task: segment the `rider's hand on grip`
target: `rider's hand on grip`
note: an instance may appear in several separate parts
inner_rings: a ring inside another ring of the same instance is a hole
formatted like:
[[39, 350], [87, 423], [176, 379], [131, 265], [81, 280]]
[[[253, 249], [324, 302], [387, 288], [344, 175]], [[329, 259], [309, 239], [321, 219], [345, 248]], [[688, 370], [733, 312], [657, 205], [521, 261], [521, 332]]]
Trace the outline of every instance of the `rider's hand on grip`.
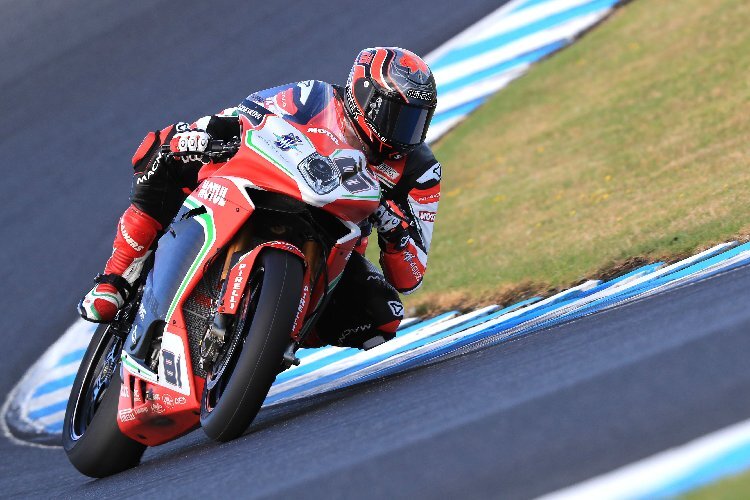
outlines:
[[370, 220], [377, 230], [380, 238], [386, 245], [385, 251], [398, 251], [404, 248], [408, 243], [409, 239], [409, 235], [408, 231], [409, 225], [403, 213], [396, 204], [392, 201], [381, 200], [380, 204], [377, 210], [370, 216]]
[[208, 149], [211, 138], [209, 134], [202, 130], [198, 129], [176, 133], [170, 141], [170, 150], [174, 153], [185, 153], [194, 152], [199, 154], [189, 155], [180, 155], [179, 158], [184, 162], [199, 161], [203, 159], [202, 153]]

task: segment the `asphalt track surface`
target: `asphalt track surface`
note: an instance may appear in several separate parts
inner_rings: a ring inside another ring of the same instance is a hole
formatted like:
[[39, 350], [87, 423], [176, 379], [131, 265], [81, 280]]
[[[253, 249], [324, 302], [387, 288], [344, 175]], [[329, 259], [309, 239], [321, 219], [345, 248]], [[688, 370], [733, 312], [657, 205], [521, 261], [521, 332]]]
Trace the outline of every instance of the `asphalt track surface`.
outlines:
[[[90, 482], [70, 467], [62, 451], [20, 447], [0, 438], [0, 490], [3, 496], [176, 496], [184, 494], [338, 498], [411, 497], [530, 497], [573, 483], [750, 417], [750, 373], [746, 355], [750, 351], [749, 268], [735, 271], [490, 348], [390, 378], [262, 412], [248, 434], [231, 443], [216, 445], [197, 431], [176, 442], [148, 451], [140, 468], [103, 480]], [[343, 81], [355, 52], [367, 45], [395, 44], [424, 54], [498, 6], [478, 0], [463, 1], [378, 2], [379, 8], [346, 2], [288, 2], [278, 5], [225, 2], [14, 1], [0, 0], [0, 149], [3, 153], [3, 209], [0, 213], [3, 347], [0, 351], [0, 394], [4, 397], [22, 374], [75, 318], [74, 304], [108, 255], [116, 218], [125, 206], [130, 176], [128, 159], [146, 131], [180, 119], [189, 120], [235, 103], [252, 90], [304, 78]]]

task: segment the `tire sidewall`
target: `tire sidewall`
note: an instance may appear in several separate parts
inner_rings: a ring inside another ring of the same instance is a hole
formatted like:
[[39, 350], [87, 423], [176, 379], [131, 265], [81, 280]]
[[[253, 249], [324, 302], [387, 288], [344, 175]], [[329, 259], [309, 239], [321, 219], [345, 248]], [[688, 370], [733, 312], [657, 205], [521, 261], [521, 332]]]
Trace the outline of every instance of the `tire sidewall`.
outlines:
[[264, 270], [258, 305], [248, 330], [243, 347], [227, 385], [215, 407], [209, 412], [205, 410], [207, 393], [204, 389], [201, 417], [201, 424], [209, 437], [219, 441], [227, 441], [239, 436], [247, 429], [259, 410], [277, 374], [285, 350], [291, 340], [290, 335], [299, 304], [302, 289], [303, 265], [299, 257], [282, 250], [267, 248], [262, 251], [258, 260]]
[[94, 359], [97, 353], [97, 347], [104, 339], [108, 325], [104, 324], [98, 327], [91, 341], [77, 373], [66, 409], [66, 413], [63, 426], [62, 443], [70, 461], [80, 472], [91, 477], [104, 477], [138, 465], [146, 446], [131, 439], [121, 433], [117, 421], [117, 414], [121, 381], [119, 365], [112, 377], [110, 384], [93, 418], [82, 435], [77, 440], [73, 440], [71, 433], [73, 414], [88, 372], [96, 366], [98, 359]]

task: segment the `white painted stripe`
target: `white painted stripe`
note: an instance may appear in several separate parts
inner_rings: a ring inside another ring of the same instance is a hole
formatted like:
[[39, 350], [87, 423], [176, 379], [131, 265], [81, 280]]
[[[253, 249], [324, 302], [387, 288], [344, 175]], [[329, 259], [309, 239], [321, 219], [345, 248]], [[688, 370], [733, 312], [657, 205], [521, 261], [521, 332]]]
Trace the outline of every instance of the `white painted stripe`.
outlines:
[[588, 498], [622, 499], [629, 498], [652, 498], [655, 494], [680, 480], [686, 479], [713, 460], [726, 456], [733, 451], [750, 446], [750, 419], [699, 438], [681, 446], [676, 447], [586, 481], [540, 497], [545, 500], [562, 500]]
[[496, 92], [506, 86], [513, 80], [517, 78], [526, 72], [531, 64], [525, 63], [504, 72], [485, 79], [473, 84], [467, 85], [459, 89], [447, 93], [441, 96], [435, 114], [447, 112], [451, 109]]
[[418, 322], [422, 321], [422, 319], [417, 317], [410, 317], [402, 320], [399, 326], [400, 330], [413, 325]]
[[[77, 371], [80, 364], [80, 360], [60, 366], [55, 366], [41, 374], [35, 385], [38, 387], [45, 384], [67, 376], [74, 375]], [[33, 392], [29, 394], [32, 396]]]
[[456, 318], [448, 318], [395, 339], [369, 350], [360, 352], [354, 355], [330, 364], [313, 371], [285, 381], [272, 387], [269, 395], [279, 394], [307, 383], [314, 379], [341, 371], [407, 345], [419, 339], [433, 335], [447, 328], [464, 318], [477, 314], [476, 311]]
[[43, 417], [36, 420], [35, 422], [41, 426], [44, 427], [51, 424], [61, 422], [64, 420], [65, 414], [65, 410], [60, 410], [60, 411]]
[[30, 399], [25, 411], [24, 414], [30, 413], [34, 411], [68, 399], [70, 394], [72, 385], [68, 385], [59, 389], [41, 396]]
[[523, 27], [542, 20], [575, 7], [589, 3], [593, 0], [554, 0], [546, 3], [531, 7], [518, 12], [503, 16], [494, 23], [481, 28], [473, 30], [453, 48], [464, 47]]
[[517, 57], [532, 50], [538, 49], [556, 41], [572, 39], [587, 28], [599, 21], [612, 10], [608, 8], [597, 12], [577, 18], [550, 29], [533, 34], [516, 41], [454, 64], [438, 69], [434, 73], [438, 88], [447, 84]]
[[475, 31], [482, 31], [495, 25], [508, 14], [507, 13], [525, 2], [525, 0], [513, 0], [500, 7], [496, 10], [476, 23], [470, 26], [437, 48], [425, 55], [424, 59], [429, 65], [433, 63], [445, 54], [458, 47], [465, 45], [472, 38]]
[[320, 348], [311, 354], [301, 358], [300, 366], [296, 367], [290, 368], [290, 372], [296, 368], [307, 365], [325, 358], [339, 353], [347, 348], [338, 347], [331, 346]]
[[[417, 348], [411, 351], [393, 356], [388, 361], [394, 364], [402, 362], [408, 359], [440, 348], [455, 342], [465, 337], [476, 334], [494, 326], [498, 325], [521, 315], [526, 314], [547, 306], [551, 303], [560, 300], [564, 300], [564, 297], [578, 291], [587, 291], [601, 283], [598, 281], [587, 281], [579, 286], [566, 290], [546, 299], [516, 310], [511, 311], [494, 319], [450, 335], [431, 343]], [[524, 325], [529, 322], [525, 322], [520, 325]]]
[[462, 116], [457, 116], [439, 123], [431, 125], [428, 132], [426, 142], [432, 142], [439, 138], [462, 121], [463, 121], [466, 115], [460, 115]]
[[[6, 420], [8, 412], [12, 407], [22, 413], [28, 412], [25, 407], [32, 398], [33, 393], [40, 384], [41, 380], [48, 381], [50, 373], [58, 374], [63, 376], [75, 373], [76, 369], [71, 367], [77, 363], [70, 363], [62, 367], [56, 366], [60, 359], [69, 354], [87, 346], [97, 325], [80, 320], [76, 320], [63, 334], [29, 369], [15, 387], [10, 391], [0, 411], [0, 429], [5, 437], [14, 443], [41, 448], [55, 448], [54, 446], [50, 446], [27, 442], [16, 438], [10, 431]], [[44, 424], [40, 421], [25, 421], [32, 431], [43, 432]], [[48, 420], [53, 416], [49, 415], [44, 419], [52, 423], [56, 422]]]
[[[324, 393], [336, 387], [340, 387], [346, 383], [360, 378], [379, 369], [386, 363], [395, 359], [403, 360], [414, 356], [417, 351], [422, 352], [423, 349], [417, 348], [390, 356], [385, 360], [365, 366], [362, 369], [319, 386], [313, 387], [307, 390], [284, 397], [273, 403], [275, 405], [317, 394]], [[435, 335], [496, 311], [501, 307], [497, 305], [490, 305], [467, 314], [459, 316], [440, 324], [440, 328], [426, 327], [431, 331], [425, 332], [400, 346], [399, 348], [421, 339]], [[318, 378], [346, 369], [360, 363], [350, 363], [346, 367], [329, 371], [327, 366], [314, 372]], [[393, 344], [394, 340], [390, 342], [378, 347], [385, 347], [389, 344]], [[434, 343], [428, 343], [424, 347], [436, 345]], [[273, 395], [279, 393], [272, 390]], [[379, 357], [382, 353], [374, 357]]]

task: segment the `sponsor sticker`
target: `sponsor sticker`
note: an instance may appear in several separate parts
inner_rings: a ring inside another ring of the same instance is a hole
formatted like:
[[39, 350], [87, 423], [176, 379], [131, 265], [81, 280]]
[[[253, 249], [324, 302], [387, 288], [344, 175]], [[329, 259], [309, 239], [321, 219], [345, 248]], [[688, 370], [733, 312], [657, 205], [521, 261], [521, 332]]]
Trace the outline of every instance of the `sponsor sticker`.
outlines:
[[135, 416], [132, 410], [132, 409], [127, 408], [129, 409], [123, 409], [118, 411], [118, 416], [121, 422], [126, 422], [130, 421], [135, 420]]
[[211, 181], [203, 181], [197, 195], [200, 198], [214, 203], [220, 206], [225, 206], [226, 202], [226, 196], [228, 192], [228, 187], [226, 187]]
[[324, 128], [316, 127], [309, 127], [307, 130], [308, 133], [312, 133], [325, 135], [333, 142], [337, 145], [339, 145], [339, 141], [337, 137], [329, 130]]
[[164, 371], [164, 377], [166, 382], [177, 387], [181, 387], [180, 359], [179, 355], [176, 355], [172, 352], [163, 348], [162, 352]]
[[432, 101], [436, 98], [434, 92], [424, 90], [412, 89], [408, 89], [406, 92], [407, 97], [428, 101]]
[[396, 180], [399, 176], [399, 172], [394, 168], [384, 163], [381, 164], [374, 167], [377, 171], [383, 174], [388, 178], [392, 180]]
[[296, 147], [302, 144], [302, 139], [297, 135], [293, 133], [289, 133], [284, 135], [279, 135], [274, 133], [275, 138], [276, 136], [276, 141], [274, 141], [274, 145], [278, 148], [283, 151], [288, 151], [292, 149], [299, 151]]
[[388, 301], [388, 305], [392, 312], [394, 316], [401, 318], [403, 317], [404, 308], [402, 303], [399, 301]]
[[433, 222], [434, 224], [436, 213], [437, 212], [428, 211], [420, 211], [418, 216], [420, 220], [427, 222]]

